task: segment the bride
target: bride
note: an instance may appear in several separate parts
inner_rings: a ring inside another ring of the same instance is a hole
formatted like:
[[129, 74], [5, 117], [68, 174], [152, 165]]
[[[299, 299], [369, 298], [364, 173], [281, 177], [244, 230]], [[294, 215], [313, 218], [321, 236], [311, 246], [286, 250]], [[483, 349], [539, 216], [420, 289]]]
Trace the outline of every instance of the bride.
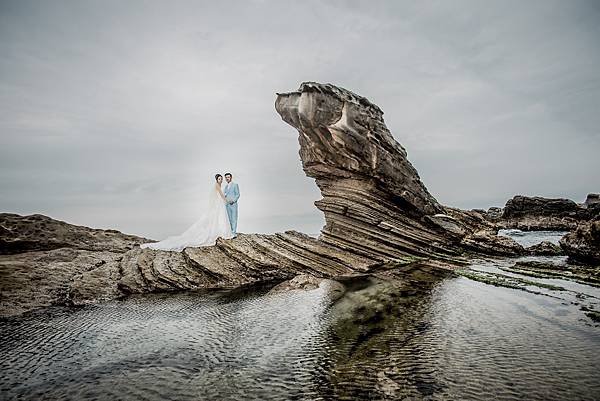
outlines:
[[229, 239], [233, 237], [226, 209], [226, 199], [221, 188], [223, 178], [220, 173], [215, 176], [216, 183], [210, 192], [206, 212], [191, 226], [186, 231], [179, 235], [169, 237], [159, 242], [142, 244], [140, 248], [147, 248], [159, 250], [174, 251], [181, 251], [187, 247], [191, 247], [210, 246], [215, 245], [217, 238]]

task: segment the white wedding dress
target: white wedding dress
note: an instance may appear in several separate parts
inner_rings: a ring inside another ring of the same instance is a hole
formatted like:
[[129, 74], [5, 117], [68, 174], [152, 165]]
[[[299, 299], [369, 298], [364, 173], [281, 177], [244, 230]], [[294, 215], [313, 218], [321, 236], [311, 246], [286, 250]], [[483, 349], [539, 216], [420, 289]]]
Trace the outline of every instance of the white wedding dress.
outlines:
[[181, 251], [187, 247], [193, 247], [210, 246], [215, 245], [217, 238], [229, 239], [233, 237], [230, 224], [227, 213], [225, 202], [219, 193], [219, 184], [216, 184], [209, 194], [206, 210], [202, 216], [191, 226], [186, 231], [179, 235], [169, 237], [159, 242], [141, 244], [141, 248], [148, 248], [157, 250], [176, 251]]

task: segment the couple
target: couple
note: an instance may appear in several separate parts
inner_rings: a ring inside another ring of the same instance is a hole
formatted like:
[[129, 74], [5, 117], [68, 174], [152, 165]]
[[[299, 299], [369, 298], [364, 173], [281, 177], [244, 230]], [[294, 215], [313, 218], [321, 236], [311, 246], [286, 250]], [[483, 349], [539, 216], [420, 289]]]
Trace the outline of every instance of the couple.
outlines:
[[210, 190], [208, 203], [204, 215], [183, 233], [176, 236], [169, 237], [159, 242], [142, 244], [140, 248], [146, 248], [171, 251], [181, 251], [187, 247], [191, 247], [210, 246], [215, 245], [217, 237], [228, 239], [236, 237], [238, 210], [237, 202], [240, 196], [239, 186], [233, 182], [231, 173], [225, 173], [225, 179], [227, 183], [224, 192], [221, 187], [224, 177], [220, 174], [216, 174], [214, 187]]

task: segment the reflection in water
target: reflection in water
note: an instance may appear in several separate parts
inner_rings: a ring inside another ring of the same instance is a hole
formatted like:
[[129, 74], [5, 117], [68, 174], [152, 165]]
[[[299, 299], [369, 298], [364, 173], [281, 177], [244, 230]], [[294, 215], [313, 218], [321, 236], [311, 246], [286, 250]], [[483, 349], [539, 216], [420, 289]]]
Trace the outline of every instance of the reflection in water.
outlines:
[[321, 384], [313, 379], [320, 368], [319, 355], [328, 346], [321, 335], [326, 302], [321, 290], [264, 296], [254, 295], [239, 297], [226, 294], [207, 296], [192, 294], [150, 295], [84, 308], [78, 311], [56, 308], [45, 314], [32, 315], [22, 320], [16, 319], [3, 323], [1, 346], [3, 357], [0, 389], [4, 396], [22, 395], [29, 399], [49, 398], [54, 399], [221, 399], [264, 398], [265, 394], [272, 394], [279, 399], [289, 399], [303, 395], [314, 399]]
[[[344, 297], [332, 305], [326, 288], [277, 294], [256, 293], [187, 293], [140, 296], [78, 309], [52, 308], [0, 322], [0, 390], [3, 399], [130, 399], [134, 400], [263, 399], [510, 399], [597, 399], [600, 392], [600, 329], [579, 310], [577, 293], [594, 300], [599, 288], [557, 279], [552, 281], [567, 289], [558, 292], [544, 287], [536, 294], [511, 288], [495, 287], [461, 277], [425, 280], [421, 278], [398, 286], [373, 277], [352, 284]], [[476, 262], [475, 269], [508, 274], [498, 268], [515, 261], [493, 260]]]
[[596, 399], [600, 391], [600, 358], [597, 351], [600, 344], [600, 331], [586, 322], [585, 317], [576, 307], [556, 299], [512, 289], [494, 287], [462, 278], [448, 279], [435, 287], [430, 295], [417, 297], [395, 310], [396, 319], [391, 319], [386, 329], [362, 344], [361, 348], [353, 350], [353, 340], [338, 346], [338, 355], [344, 355], [335, 368], [336, 391], [339, 399], [404, 399], [464, 399], [485, 400], [494, 398], [511, 400], [522, 399]]

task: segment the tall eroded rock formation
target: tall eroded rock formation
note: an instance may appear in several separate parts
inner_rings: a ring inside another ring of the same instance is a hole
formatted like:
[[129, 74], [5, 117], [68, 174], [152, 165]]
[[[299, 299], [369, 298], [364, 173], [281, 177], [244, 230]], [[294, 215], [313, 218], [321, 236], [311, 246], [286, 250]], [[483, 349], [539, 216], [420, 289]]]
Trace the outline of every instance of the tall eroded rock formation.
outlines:
[[[382, 110], [365, 98], [345, 89], [328, 84], [304, 82], [297, 91], [278, 94], [275, 106], [282, 119], [299, 132], [300, 155], [305, 173], [315, 179], [323, 197], [315, 205], [325, 213], [326, 224], [319, 238], [324, 242], [352, 252], [390, 257], [402, 257], [407, 255], [440, 258], [461, 253], [460, 242], [486, 223], [481, 219], [477, 222], [463, 212], [443, 207], [427, 190], [416, 170], [408, 160], [406, 151], [394, 138], [384, 123]], [[483, 241], [471, 239], [470, 249]]]

